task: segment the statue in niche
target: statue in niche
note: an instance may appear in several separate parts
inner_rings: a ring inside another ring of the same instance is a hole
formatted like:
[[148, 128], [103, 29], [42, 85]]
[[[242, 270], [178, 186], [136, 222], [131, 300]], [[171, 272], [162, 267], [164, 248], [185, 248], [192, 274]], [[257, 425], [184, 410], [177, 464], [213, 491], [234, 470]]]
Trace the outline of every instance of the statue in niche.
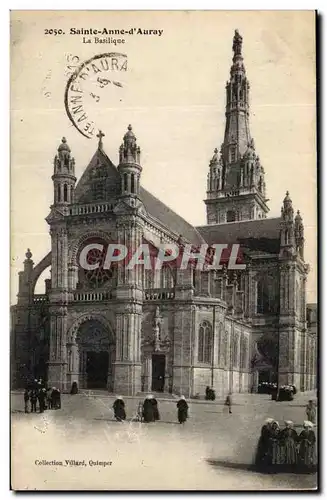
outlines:
[[161, 329], [162, 319], [160, 315], [160, 311], [158, 305], [156, 308], [154, 322], [154, 343], [155, 349], [156, 351], [160, 350], [161, 334]]

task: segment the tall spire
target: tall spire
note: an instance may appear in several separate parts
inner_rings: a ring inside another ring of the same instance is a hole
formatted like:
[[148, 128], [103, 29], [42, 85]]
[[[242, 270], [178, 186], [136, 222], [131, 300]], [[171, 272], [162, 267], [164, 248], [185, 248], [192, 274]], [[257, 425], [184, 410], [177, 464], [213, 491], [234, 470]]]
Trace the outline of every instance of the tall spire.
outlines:
[[264, 177], [264, 170], [262, 166], [250, 133], [249, 118], [249, 90], [250, 86], [246, 74], [242, 52], [243, 39], [238, 30], [235, 30], [232, 47], [233, 54], [229, 80], [226, 84], [226, 119], [224, 140], [221, 146], [219, 158], [216, 149], [209, 166], [207, 194], [207, 217], [208, 223], [220, 223], [261, 218], [265, 218], [269, 210], [266, 204], [266, 187]]
[[230, 79], [226, 84], [226, 122], [223, 149], [223, 154], [225, 161], [229, 161], [233, 158], [237, 159], [244, 154], [251, 139], [249, 127], [249, 84], [246, 75], [242, 53], [242, 44], [243, 40], [237, 29], [233, 39], [233, 54], [232, 65], [230, 71]]

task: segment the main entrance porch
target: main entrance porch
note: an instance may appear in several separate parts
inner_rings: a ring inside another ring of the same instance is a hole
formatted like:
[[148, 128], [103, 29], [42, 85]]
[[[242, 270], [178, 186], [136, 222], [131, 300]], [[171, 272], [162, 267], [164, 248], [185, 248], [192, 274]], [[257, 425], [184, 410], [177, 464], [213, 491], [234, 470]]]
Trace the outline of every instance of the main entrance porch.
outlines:
[[87, 320], [81, 324], [77, 333], [75, 342], [67, 345], [68, 371], [67, 373], [68, 385], [76, 381], [80, 389], [105, 389], [109, 391], [113, 391], [115, 352], [115, 344], [108, 328], [101, 322], [97, 320]]

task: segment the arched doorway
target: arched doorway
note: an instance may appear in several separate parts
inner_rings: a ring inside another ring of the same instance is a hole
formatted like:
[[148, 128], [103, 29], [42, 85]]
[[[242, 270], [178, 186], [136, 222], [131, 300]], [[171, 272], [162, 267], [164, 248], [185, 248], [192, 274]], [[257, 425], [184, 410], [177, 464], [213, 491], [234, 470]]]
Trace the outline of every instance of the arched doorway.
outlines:
[[68, 371], [70, 382], [77, 381], [80, 388], [89, 389], [102, 389], [113, 390], [113, 386], [114, 376], [113, 369], [115, 358], [115, 342], [108, 327], [103, 322], [96, 319], [88, 319], [79, 326], [73, 343], [68, 345]]

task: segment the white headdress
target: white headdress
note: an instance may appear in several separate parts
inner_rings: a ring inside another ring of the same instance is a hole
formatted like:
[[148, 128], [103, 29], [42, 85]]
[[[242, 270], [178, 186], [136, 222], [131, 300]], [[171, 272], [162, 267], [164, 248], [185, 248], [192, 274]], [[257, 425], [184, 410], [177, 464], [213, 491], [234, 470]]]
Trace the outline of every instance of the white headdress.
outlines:
[[310, 428], [314, 427], [314, 424], [312, 422], [308, 421], [304, 421], [303, 426], [304, 427], [310, 427]]
[[181, 400], [185, 400], [185, 396], [183, 395], [181, 395], [180, 398]]
[[119, 400], [123, 400], [123, 397], [121, 396], [117, 396], [118, 401]]
[[291, 427], [294, 425], [293, 421], [287, 420], [289, 421], [285, 421], [285, 425]]
[[274, 422], [274, 419], [272, 418], [267, 418], [265, 421], [265, 423], [270, 423]]
[[153, 399], [153, 395], [151, 394], [150, 394], [146, 396], [146, 399]]

